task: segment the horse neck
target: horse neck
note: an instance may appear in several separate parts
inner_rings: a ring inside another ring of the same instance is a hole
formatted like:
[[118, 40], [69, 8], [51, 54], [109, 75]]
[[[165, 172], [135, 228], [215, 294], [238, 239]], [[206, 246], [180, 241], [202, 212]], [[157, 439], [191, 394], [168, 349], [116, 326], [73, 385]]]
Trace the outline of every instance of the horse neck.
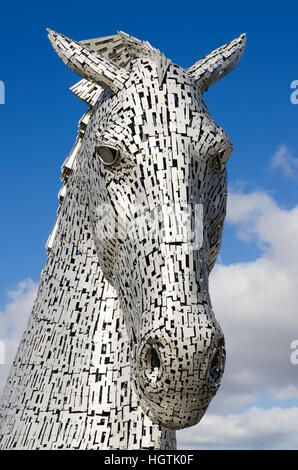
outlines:
[[78, 178], [74, 175], [71, 179], [59, 213], [59, 221], [46, 265], [40, 277], [40, 285], [29, 322], [18, 350], [2, 400], [2, 428], [0, 434], [0, 447], [5, 448], [67, 448], [94, 449], [175, 448], [175, 432], [162, 430], [145, 416], [140, 409], [130, 375], [130, 358], [129, 343], [121, 309], [114, 289], [105, 279], [98, 263], [90, 229], [86, 199]]

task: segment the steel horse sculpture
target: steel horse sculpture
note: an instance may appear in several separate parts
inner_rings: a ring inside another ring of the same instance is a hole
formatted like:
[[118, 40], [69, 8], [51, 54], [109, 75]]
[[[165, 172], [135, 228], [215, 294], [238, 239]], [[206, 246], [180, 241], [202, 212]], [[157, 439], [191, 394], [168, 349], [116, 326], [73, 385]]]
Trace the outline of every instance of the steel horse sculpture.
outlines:
[[175, 430], [194, 425], [200, 421], [219, 386], [225, 363], [224, 336], [212, 310], [208, 289], [208, 277], [219, 251], [226, 207], [226, 164], [232, 149], [229, 137], [212, 119], [203, 100], [203, 93], [236, 66], [246, 45], [244, 34], [203, 58], [187, 69], [179, 67], [150, 45], [121, 32], [113, 36], [77, 42], [48, 29], [50, 42], [62, 60], [83, 79], [71, 88], [74, 94], [90, 106], [80, 121], [76, 143], [62, 168], [63, 187], [59, 194], [60, 203], [56, 223], [47, 243], [48, 259], [40, 278], [40, 285], [29, 322], [20, 344], [1, 402], [0, 448], [17, 449], [172, 449], [176, 447]]

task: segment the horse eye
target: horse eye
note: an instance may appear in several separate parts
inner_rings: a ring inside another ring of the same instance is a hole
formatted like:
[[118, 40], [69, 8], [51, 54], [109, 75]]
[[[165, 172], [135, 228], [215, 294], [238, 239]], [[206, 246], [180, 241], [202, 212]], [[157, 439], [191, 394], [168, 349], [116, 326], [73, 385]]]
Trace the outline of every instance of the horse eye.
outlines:
[[219, 150], [218, 154], [218, 158], [221, 163], [221, 164], [225, 164], [228, 160], [233, 150], [233, 147], [231, 146], [223, 149]]
[[105, 165], [110, 166], [114, 164], [117, 160], [119, 155], [119, 151], [116, 149], [111, 147], [103, 146], [99, 146], [96, 150], [97, 155], [98, 155]]

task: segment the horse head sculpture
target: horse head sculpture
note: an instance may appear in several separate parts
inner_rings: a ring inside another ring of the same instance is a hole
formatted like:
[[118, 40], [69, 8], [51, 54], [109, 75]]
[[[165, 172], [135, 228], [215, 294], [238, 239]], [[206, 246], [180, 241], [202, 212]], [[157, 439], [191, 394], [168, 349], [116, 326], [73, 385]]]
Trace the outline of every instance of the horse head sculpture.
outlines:
[[224, 336], [212, 310], [208, 289], [208, 275], [213, 266], [219, 249], [226, 206], [226, 163], [232, 150], [232, 144], [227, 134], [211, 117], [204, 102], [203, 93], [236, 65], [244, 50], [245, 34], [205, 57], [186, 70], [173, 63], [148, 44], [135, 43], [134, 52], [125, 68], [84, 44], [49, 30], [49, 38], [55, 50], [69, 68], [82, 76], [85, 80], [105, 89], [96, 102], [85, 135], [79, 160], [80, 174], [84, 179], [89, 199], [89, 214], [97, 253], [103, 273], [116, 290], [120, 299], [131, 344], [132, 375], [143, 411], [155, 422], [168, 429], [180, 429], [198, 423], [219, 386], [225, 363]]
[[208, 278], [219, 251], [226, 208], [226, 164], [232, 150], [231, 141], [222, 128], [214, 122], [204, 102], [204, 92], [236, 66], [245, 48], [245, 34], [221, 47], [186, 69], [179, 67], [150, 45], [121, 32], [114, 36], [77, 42], [48, 29], [50, 42], [64, 62], [83, 78], [70, 89], [90, 107], [80, 121], [78, 138], [62, 169], [63, 187], [59, 193], [60, 202], [57, 219], [47, 244], [48, 260], [41, 274], [38, 293], [1, 399], [0, 412], [0, 447], [19, 449], [171, 449], [176, 447], [175, 430], [194, 425], [199, 422], [219, 387], [225, 364], [224, 336], [213, 312], [209, 295]]

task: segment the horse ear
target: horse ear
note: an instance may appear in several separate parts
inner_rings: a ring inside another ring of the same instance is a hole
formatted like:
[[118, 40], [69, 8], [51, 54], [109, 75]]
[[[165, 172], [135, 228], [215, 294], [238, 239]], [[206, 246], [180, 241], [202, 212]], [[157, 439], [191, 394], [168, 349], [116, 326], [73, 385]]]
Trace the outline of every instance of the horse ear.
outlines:
[[127, 72], [108, 59], [102, 56], [100, 53], [92, 51], [86, 46], [80, 43], [70, 39], [47, 28], [49, 40], [59, 56], [68, 67], [86, 80], [91, 81], [99, 85], [105, 89], [110, 89], [114, 94], [124, 87], [124, 83], [128, 78]]
[[212, 52], [198, 61], [193, 65], [187, 69], [190, 76], [195, 80], [202, 91], [207, 91], [209, 87], [215, 83], [232, 70], [236, 66], [243, 54], [246, 42], [246, 34], [241, 34], [239, 37], [217, 49]]

